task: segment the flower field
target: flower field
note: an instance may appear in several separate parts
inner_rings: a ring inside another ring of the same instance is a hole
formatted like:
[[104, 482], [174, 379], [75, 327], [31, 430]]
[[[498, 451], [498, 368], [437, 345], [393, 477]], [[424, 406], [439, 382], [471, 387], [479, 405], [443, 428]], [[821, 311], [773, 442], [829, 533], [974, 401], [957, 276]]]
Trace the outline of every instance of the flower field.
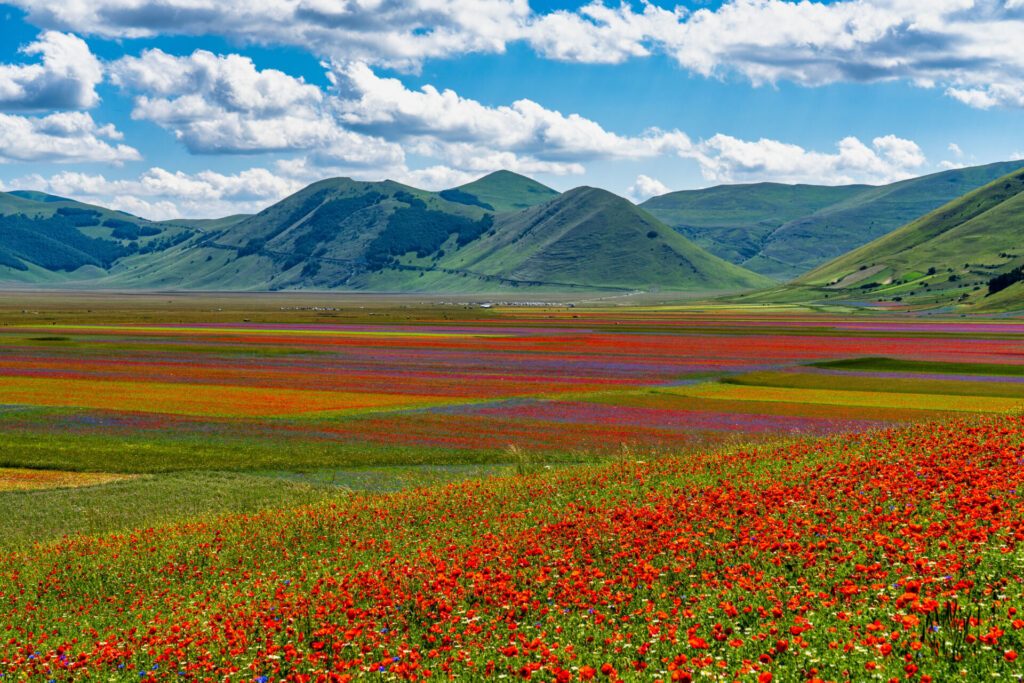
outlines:
[[1024, 326], [1016, 322], [844, 317], [792, 312], [660, 307], [611, 309], [517, 308], [471, 311], [452, 321], [430, 309], [336, 322], [114, 322], [61, 320], [0, 325], [0, 682], [86, 680], [320, 681], [437, 679], [816, 681], [1020, 680], [1018, 653], [1024, 651], [1024, 416]]
[[51, 679], [414, 680], [433, 677], [463, 680], [497, 676], [554, 681], [587, 680], [1017, 680], [1024, 633], [1021, 544], [1024, 540], [1024, 421], [1018, 416], [921, 425], [775, 447], [725, 450], [646, 462], [626, 461], [546, 475], [479, 481], [305, 507], [66, 542], [0, 559], [1, 669], [7, 677]]
[[[418, 449], [429, 462], [441, 451], [491, 459], [509, 446], [550, 454], [619, 452], [624, 444], [632, 448], [677, 450], [750, 437], [816, 435], [913, 422], [956, 412], [1005, 412], [1024, 400], [1024, 384], [1013, 376], [913, 372], [881, 377], [876, 371], [808, 368], [806, 364], [879, 357], [902, 362], [962, 364], [983, 369], [1024, 367], [1022, 326], [1015, 323], [957, 323], [898, 321], [891, 326], [809, 315], [742, 315], [724, 311], [714, 316], [686, 310], [548, 311], [509, 309], [455, 324], [427, 317], [407, 325], [223, 323], [8, 326], [0, 329], [0, 406], [0, 422], [8, 431], [47, 434], [218, 438], [259, 436], [261, 440], [307, 441], [328, 449], [335, 446]], [[8, 449], [0, 461], [6, 465], [69, 466], [73, 463], [33, 460]], [[132, 463], [118, 464], [117, 470], [133, 471]]]

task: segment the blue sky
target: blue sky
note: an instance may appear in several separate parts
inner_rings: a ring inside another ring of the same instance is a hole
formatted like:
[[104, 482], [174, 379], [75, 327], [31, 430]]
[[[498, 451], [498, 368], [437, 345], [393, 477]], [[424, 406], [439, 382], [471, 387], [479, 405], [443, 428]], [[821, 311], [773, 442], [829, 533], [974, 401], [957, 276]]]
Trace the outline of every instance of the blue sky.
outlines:
[[0, 189], [34, 188], [102, 203], [151, 217], [206, 216], [258, 209], [319, 178], [340, 174], [372, 180], [388, 177], [431, 189], [453, 186], [505, 166], [562, 190], [588, 183], [640, 200], [652, 194], [730, 182], [882, 183], [952, 167], [1016, 158], [1024, 149], [1024, 56], [1015, 44], [1024, 32], [1024, 0], [893, 0], [669, 2], [547, 2], [520, 0], [228, 0], [200, 8], [188, 0], [161, 0], [141, 6], [133, 0], [20, 0], [0, 5]]

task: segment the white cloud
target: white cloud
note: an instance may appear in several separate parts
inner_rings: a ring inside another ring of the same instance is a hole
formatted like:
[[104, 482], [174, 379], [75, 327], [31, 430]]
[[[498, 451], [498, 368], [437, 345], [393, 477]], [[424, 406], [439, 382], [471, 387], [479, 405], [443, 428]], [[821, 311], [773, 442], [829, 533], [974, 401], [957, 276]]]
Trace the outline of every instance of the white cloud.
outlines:
[[308, 156], [276, 161], [275, 168], [277, 173], [304, 185], [321, 180], [326, 177], [350, 177], [357, 180], [368, 181], [392, 180], [428, 190], [441, 190], [463, 184], [480, 176], [481, 172], [462, 169], [443, 164], [433, 164], [418, 168], [411, 168], [404, 163], [378, 168], [356, 167], [341, 165], [330, 165], [329, 160]]
[[379, 77], [367, 64], [357, 63], [334, 67], [329, 75], [334, 85], [327, 91], [273, 69], [259, 70], [250, 59], [237, 55], [220, 56], [200, 49], [188, 56], [174, 56], [159, 50], [147, 50], [137, 57], [125, 57], [110, 65], [111, 80], [127, 92], [136, 93], [133, 117], [154, 122], [171, 131], [193, 153], [303, 152], [305, 157], [293, 162], [304, 176], [318, 167], [323, 174], [341, 169], [347, 173], [378, 172], [398, 177], [408, 173], [405, 151], [424, 157], [429, 164], [456, 172], [485, 172], [503, 168], [523, 173], [563, 175], [584, 173], [583, 161], [594, 159], [641, 158], [689, 150], [690, 138], [678, 131], [650, 130], [638, 136], [620, 136], [577, 114], [561, 114], [524, 98], [508, 106], [489, 107], [449, 90], [442, 91], [430, 86], [410, 91], [399, 79]]
[[221, 56], [200, 49], [187, 56], [174, 56], [153, 48], [135, 57], [126, 57], [110, 64], [111, 80], [125, 90], [136, 94], [133, 118], [151, 121], [169, 130], [193, 153], [250, 153], [305, 150], [316, 150], [318, 155], [352, 165], [376, 165], [401, 163], [404, 154], [397, 145], [342, 129], [325, 105], [326, 96], [320, 88], [275, 69], [258, 70], [251, 59], [236, 54]]
[[1014, 80], [1013, 82], [989, 84], [981, 87], [971, 88], [963, 88], [951, 87], [946, 90], [947, 95], [969, 106], [980, 109], [990, 109], [998, 106], [1019, 108], [1024, 106], [1024, 80]]
[[314, 182], [329, 176], [350, 176], [360, 180], [375, 181], [386, 178], [430, 190], [439, 190], [463, 184], [479, 177], [479, 173], [438, 165], [412, 170], [404, 166], [373, 170], [323, 167], [310, 163], [307, 157], [278, 161], [273, 169], [255, 167], [231, 175], [208, 170], [195, 173], [173, 172], [154, 166], [136, 177], [115, 179], [103, 175], [67, 171], [48, 176], [35, 174], [0, 183], [0, 189], [35, 189], [116, 209], [154, 220], [187, 217], [207, 218], [240, 213], [255, 213]]
[[116, 38], [134, 38], [161, 35], [222, 35], [243, 43], [295, 45], [325, 56], [346, 60], [353, 59], [413, 69], [425, 58], [454, 56], [471, 52], [502, 52], [507, 42], [516, 38], [531, 13], [527, 0], [281, 0], [220, 0], [214, 3], [197, 0], [162, 0], [153, 3], [134, 0], [14, 0], [14, 4], [26, 10], [33, 24]]
[[951, 96], [973, 107], [1024, 106], [1024, 53], [1018, 48], [1024, 31], [1021, 0], [851, 0], [829, 3], [781, 0], [732, 0], [715, 9], [705, 8], [690, 12], [680, 7], [671, 12], [645, 2], [639, 11], [624, 3], [615, 9], [598, 0], [573, 13], [562, 11], [535, 18], [524, 35], [544, 56], [582, 62], [619, 62], [661, 51], [687, 70], [709, 77], [738, 74], [755, 84], [789, 81], [812, 86], [844, 81], [864, 82], [903, 79], [921, 87], [942, 87]]
[[963, 168], [967, 166], [965, 162], [965, 154], [961, 147], [956, 143], [950, 142], [946, 148], [953, 156], [954, 160], [944, 160], [939, 162], [938, 167], [943, 170], [949, 170]]
[[12, 187], [40, 190], [121, 210], [155, 220], [182, 217], [209, 217], [258, 211], [303, 187], [304, 181], [287, 177], [264, 168], [254, 168], [229, 175], [207, 170], [192, 174], [172, 172], [154, 166], [134, 179], [109, 179], [101, 174], [64, 172], [48, 177], [34, 175], [9, 182]]
[[456, 142], [446, 142], [430, 137], [423, 136], [411, 141], [407, 147], [410, 152], [426, 157], [440, 160], [449, 165], [475, 173], [486, 172], [502, 169], [524, 174], [579, 175], [585, 172], [584, 164], [574, 161], [543, 160], [527, 155], [521, 155], [511, 151], [492, 149], [483, 144]]
[[914, 176], [927, 161], [916, 143], [893, 136], [876, 137], [870, 148], [855, 137], [847, 137], [837, 143], [837, 151], [833, 153], [810, 151], [800, 146], [769, 139], [746, 141], [722, 134], [718, 134], [698, 145], [693, 155], [698, 161], [705, 179], [723, 183], [758, 181], [823, 184], [886, 183]]
[[336, 104], [341, 121], [348, 127], [389, 139], [427, 137], [438, 143], [468, 144], [525, 155], [539, 160], [567, 162], [601, 158], [642, 158], [690, 148], [690, 138], [678, 131], [650, 130], [639, 136], [623, 136], [606, 130], [596, 122], [576, 114], [565, 115], [527, 99], [518, 100], [509, 105], [490, 107], [446, 89], [442, 91], [430, 85], [414, 91], [406, 88], [399, 79], [378, 77], [366, 64], [354, 63], [336, 67], [332, 74], [338, 96]]
[[437, 191], [465, 184], [479, 177], [479, 173], [455, 169], [442, 165], [435, 165], [424, 168], [413, 170], [405, 170], [395, 175], [394, 180], [420, 188]]
[[30, 56], [40, 56], [41, 62], [26, 64], [0, 64], [0, 110], [20, 110], [37, 111], [57, 109], [79, 109], [94, 107], [100, 100], [94, 88], [103, 80], [102, 66], [84, 41], [76, 36], [53, 31], [46, 31], [35, 41], [22, 48], [20, 52]]
[[141, 159], [137, 150], [119, 142], [124, 136], [112, 125], [98, 125], [87, 112], [61, 112], [42, 117], [34, 117], [0, 114], [0, 163], [14, 161], [87, 162], [110, 162], [116, 164]]
[[574, 12], [562, 10], [534, 18], [524, 35], [539, 53], [550, 58], [566, 61], [617, 64], [630, 58], [650, 56], [650, 44], [657, 41], [669, 42], [682, 30], [680, 22], [686, 14], [685, 9], [666, 10], [647, 3], [641, 12], [635, 12], [625, 3], [613, 8], [598, 2], [593, 2]]
[[627, 194], [634, 199], [638, 201], [642, 201], [651, 197], [665, 194], [670, 191], [668, 187], [660, 181], [647, 175], [640, 174], [628, 189]]
[[37, 25], [112, 37], [136, 37], [163, 34], [218, 34], [240, 42], [293, 45], [340, 62], [416, 68], [424, 59], [451, 57], [473, 52], [502, 53], [511, 42], [527, 42], [540, 54], [554, 59], [590, 63], [617, 63], [662, 52], [689, 71], [706, 76], [739, 75], [756, 84], [791, 81], [811, 86], [842, 81], [905, 80], [921, 87], [937, 87], [972, 107], [1024, 106], [1024, 52], [1018, 48], [1024, 29], [1023, 0], [844, 0], [828, 3], [806, 0], [728, 0], [714, 9], [663, 8], [648, 2], [633, 3], [596, 0], [573, 11], [534, 12], [526, 0], [228, 0], [212, 3], [189, 0], [161, 0], [157, 3], [120, 0], [15, 0]]

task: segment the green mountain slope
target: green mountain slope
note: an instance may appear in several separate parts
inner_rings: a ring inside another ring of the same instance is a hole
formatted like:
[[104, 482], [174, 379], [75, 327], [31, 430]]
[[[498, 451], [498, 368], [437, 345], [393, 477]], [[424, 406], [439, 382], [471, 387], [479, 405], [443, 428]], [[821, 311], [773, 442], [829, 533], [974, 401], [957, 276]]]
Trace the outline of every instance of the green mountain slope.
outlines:
[[175, 280], [188, 287], [241, 289], [332, 288], [361, 286], [352, 279], [366, 272], [379, 270], [399, 257], [411, 252], [424, 256], [436, 253], [450, 236], [469, 239], [492, 227], [493, 215], [482, 208], [443, 200], [439, 195], [390, 181], [366, 182], [337, 178], [320, 181], [254, 215], [219, 229], [208, 230], [204, 238], [187, 247], [187, 258], [168, 258], [165, 262], [129, 263], [113, 276], [126, 286], [168, 286]]
[[501, 170], [489, 174], [473, 182], [438, 193], [442, 198], [460, 203], [480, 206], [485, 209], [499, 213], [515, 212], [541, 204], [557, 196], [558, 192], [532, 179], [509, 171]]
[[[735, 262], [740, 261], [777, 277], [806, 270], [846, 242], [860, 242], [909, 214], [915, 219], [941, 197], [978, 184], [999, 170], [1024, 168], [1024, 161], [940, 173], [879, 188], [796, 186], [759, 184], [674, 193], [645, 202], [650, 212], [601, 189], [579, 188], [562, 194], [515, 173], [498, 172], [452, 190], [429, 192], [391, 181], [363, 182], [338, 177], [318, 182], [252, 216], [156, 222], [59, 197], [31, 192], [0, 193], [0, 281], [42, 284], [69, 282], [88, 287], [262, 290], [310, 288], [388, 291], [500, 291], [511, 287], [699, 291], [737, 291], [769, 286], [772, 282]], [[965, 301], [977, 299], [993, 275], [1016, 266], [1019, 236], [1017, 175], [963, 200], [983, 203], [973, 209], [959, 208], [937, 223], [933, 213], [890, 235], [885, 258], [860, 251], [802, 278], [795, 285], [747, 297], [751, 300], [845, 300], [877, 303], [876, 298], [924, 301], [923, 288], [938, 302], [953, 292]], [[910, 230], [922, 244], [904, 243]], [[700, 247], [709, 243], [725, 260]], [[771, 255], [782, 248], [790, 261]]]
[[838, 187], [759, 185], [724, 186], [686, 193], [673, 193], [648, 200], [643, 206], [706, 249], [730, 261], [782, 281], [793, 279], [820, 265], [891, 231], [966, 193], [1024, 166], [1024, 160], [947, 171], [879, 187], [853, 186]]
[[[985, 185], [896, 230], [810, 272], [796, 281], [794, 291], [804, 298], [857, 301], [920, 307], [931, 307], [952, 304], [993, 308], [988, 289], [989, 280], [1024, 264], [1024, 168]], [[1009, 294], [1000, 291], [995, 301], [1007, 301], [1014, 292], [1012, 286]]]
[[813, 267], [846, 253], [965, 194], [1024, 166], [1024, 160], [947, 171], [876, 188], [807, 217], [786, 224], [773, 233], [758, 258], [747, 263], [748, 267], [784, 279], [797, 276]]
[[148, 255], [181, 243], [196, 234], [190, 227], [172, 222], [155, 223], [129, 214], [35, 191], [17, 191], [9, 193], [0, 193], [0, 280], [31, 283], [98, 278], [120, 260], [137, 254]]
[[772, 233], [786, 223], [811, 214], [870, 189], [867, 185], [836, 186], [788, 185], [772, 183], [725, 185], [699, 190], [678, 191], [655, 197], [643, 202], [640, 206], [710, 252], [738, 265], [757, 256]]
[[494, 230], [460, 250], [449, 253], [439, 261], [439, 266], [522, 281], [622, 288], [693, 290], [731, 290], [764, 286], [765, 279], [707, 253], [669, 228], [650, 214], [622, 198], [603, 190], [583, 187], [569, 191], [546, 203], [519, 213], [500, 217], [496, 220]]
[[580, 188], [518, 213], [494, 213], [476, 204], [450, 201], [442, 196], [389, 181], [374, 183], [332, 178], [315, 184], [257, 214], [220, 229], [208, 229], [201, 237], [151, 258], [127, 257], [114, 266], [104, 281], [105, 286], [229, 289], [339, 288], [384, 291], [501, 291], [515, 286], [553, 290], [571, 288], [600, 289], [742, 290], [764, 285], [769, 281], [709, 254], [628, 201], [598, 189]]

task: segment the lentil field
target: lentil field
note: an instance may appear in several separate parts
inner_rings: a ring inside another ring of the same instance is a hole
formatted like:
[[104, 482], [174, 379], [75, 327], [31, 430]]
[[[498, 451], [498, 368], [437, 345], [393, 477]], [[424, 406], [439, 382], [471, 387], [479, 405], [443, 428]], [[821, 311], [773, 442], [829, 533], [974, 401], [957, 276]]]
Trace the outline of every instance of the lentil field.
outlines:
[[333, 309], [213, 311], [193, 308], [144, 314], [57, 306], [47, 311], [0, 311], [0, 680], [386, 680], [518, 678], [548, 680], [1021, 680], [1016, 656], [1024, 645], [1022, 585], [1024, 422], [1024, 324], [1013, 320], [936, 319], [691, 306], [477, 308], [431, 305]]

